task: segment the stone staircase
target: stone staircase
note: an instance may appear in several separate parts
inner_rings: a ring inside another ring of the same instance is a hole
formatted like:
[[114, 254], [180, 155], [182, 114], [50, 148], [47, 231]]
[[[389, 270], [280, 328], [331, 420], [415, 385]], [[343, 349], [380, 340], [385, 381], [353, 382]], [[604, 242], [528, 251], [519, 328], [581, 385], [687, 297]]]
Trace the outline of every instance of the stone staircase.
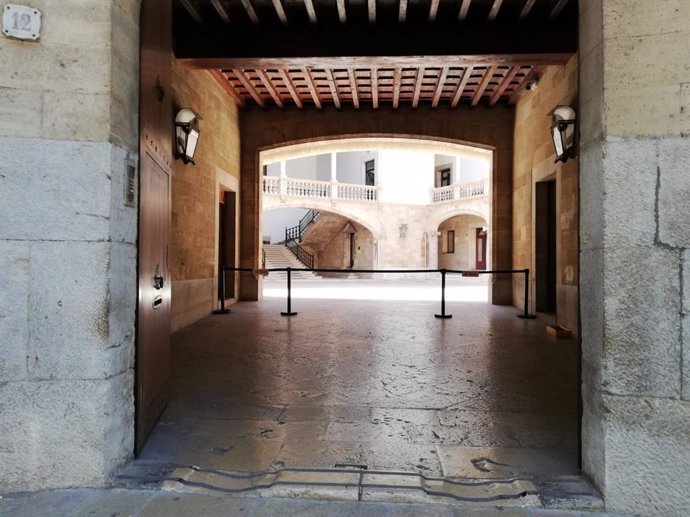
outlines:
[[[264, 245], [263, 248], [265, 255], [267, 269], [292, 267], [290, 268], [303, 268], [305, 267], [294, 255], [288, 248], [281, 244], [277, 245]], [[291, 273], [292, 279], [297, 280], [319, 279], [321, 277], [310, 271], [296, 271]], [[272, 279], [287, 279], [287, 272], [271, 272], [267, 278]]]

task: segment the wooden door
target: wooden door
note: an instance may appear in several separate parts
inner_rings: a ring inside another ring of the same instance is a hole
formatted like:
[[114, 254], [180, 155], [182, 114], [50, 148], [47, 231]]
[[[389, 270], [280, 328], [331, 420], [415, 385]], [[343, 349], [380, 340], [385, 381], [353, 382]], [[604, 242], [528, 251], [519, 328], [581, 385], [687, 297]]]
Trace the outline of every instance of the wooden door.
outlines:
[[170, 183], [172, 162], [173, 130], [172, 91], [171, 83], [172, 33], [171, 0], [143, 0], [141, 9], [140, 104], [139, 230], [138, 241], [138, 304], [137, 315], [135, 404], [136, 408], [135, 443], [136, 453], [140, 451], [167, 403], [169, 386], [171, 298], [170, 249], [171, 192]]
[[557, 257], [556, 234], [557, 217], [556, 206], [556, 181], [551, 180], [536, 183], [536, 214], [535, 237], [535, 268], [536, 308], [537, 312], [555, 313], [557, 306]]
[[480, 270], [486, 270], [486, 256], [487, 246], [486, 231], [481, 228], [476, 228], [476, 264], [475, 269]]
[[171, 298], [169, 252], [170, 218], [170, 175], [146, 152], [141, 161], [139, 232], [139, 285], [137, 343], [137, 451], [141, 449], [151, 431], [167, 404], [169, 391], [171, 308]]
[[225, 290], [223, 292], [222, 279], [222, 267], [236, 267], [236, 262], [235, 258], [236, 254], [236, 192], [224, 191], [221, 196], [221, 201], [219, 207], [219, 268], [218, 297], [222, 297], [224, 292], [226, 299], [235, 298], [235, 279], [236, 273], [230, 271], [226, 271], [226, 276]]

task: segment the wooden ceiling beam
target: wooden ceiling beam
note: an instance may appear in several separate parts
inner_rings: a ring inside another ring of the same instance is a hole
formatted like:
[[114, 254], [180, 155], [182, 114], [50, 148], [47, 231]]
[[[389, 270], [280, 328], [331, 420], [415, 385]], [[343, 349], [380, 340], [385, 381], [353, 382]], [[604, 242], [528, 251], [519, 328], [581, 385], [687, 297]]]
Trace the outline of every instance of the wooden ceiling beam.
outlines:
[[485, 73], [473, 97], [471, 102], [471, 106], [474, 107], [478, 104], [493, 76], [496, 70], [496, 66], [491, 66], [486, 69]]
[[352, 92], [352, 101], [355, 109], [359, 109], [360, 106], [359, 101], [358, 87], [357, 83], [354, 69], [348, 69], [348, 75]]
[[489, 14], [488, 19], [490, 21], [494, 21], [496, 18], [503, 2], [503, 0], [494, 0], [492, 7]]
[[290, 77], [287, 70], [281, 67], [278, 71], [283, 81], [295, 104], [299, 109], [304, 108], [300, 97], [295, 87], [293, 82]]
[[371, 57], [367, 56], [349, 57], [315, 57], [305, 58], [297, 57], [275, 58], [240, 57], [202, 58], [180, 58], [181, 62], [190, 68], [219, 69], [246, 68], [326, 68], [330, 67], [340, 69], [359, 68], [394, 68], [398, 67], [413, 68], [424, 66], [428, 68], [448, 66], [460, 67], [471, 66], [486, 66], [495, 65], [500, 66], [531, 65], [536, 66], [563, 65], [572, 57], [572, 53], [553, 53], [549, 54], [516, 54], [448, 56], [417, 56]]
[[368, 8], [368, 17], [369, 23], [373, 25], [376, 24], [376, 0], [367, 0]]
[[256, 25], [260, 25], [259, 19], [250, 0], [240, 0], [251, 21]]
[[379, 109], [378, 84], [378, 69], [373, 67], [370, 71], [371, 78], [372, 98], [372, 103], [373, 109]]
[[347, 22], [346, 8], [345, 4], [345, 0], [336, 0], [339, 19], [339, 20], [341, 24], [346, 24]]
[[246, 90], [255, 101], [258, 104], [262, 107], [265, 107], [265, 102], [261, 96], [256, 88], [245, 74], [243, 70], [239, 69], [233, 69], [232, 71]]
[[418, 106], [419, 99], [421, 91], [421, 88], [425, 71], [424, 67], [417, 69], [417, 77], [416, 77], [414, 90], [412, 102], [412, 107], [415, 108]]
[[451, 102], [451, 107], [456, 108], [461, 98], [468, 81], [473, 71], [473, 66], [466, 67], [457, 87], [455, 93]]
[[244, 102], [239, 94], [228, 80], [226, 76], [222, 72], [218, 70], [208, 70], [209, 74], [219, 83], [234, 102], [237, 106], [244, 107]]
[[398, 19], [399, 23], [404, 24], [406, 20], [407, 12], [408, 0], [399, 0], [399, 8]]
[[284, 104], [274, 85], [272, 80], [268, 76], [265, 70], [260, 69], [256, 69], [257, 74], [258, 74], [261, 81], [275, 102], [280, 108], [284, 108]]
[[336, 109], [341, 109], [341, 102], [339, 96], [335, 79], [332, 69], [329, 68], [325, 70], [326, 74], [327, 81], [329, 85], [331, 93], [332, 98]]
[[429, 23], [433, 23], [434, 22], [436, 18], [439, 5], [439, 0], [432, 0], [431, 3], [429, 13]]
[[210, 0], [212, 5], [222, 20], [226, 24], [230, 24], [231, 22], [228, 12], [225, 6], [221, 0]]
[[311, 24], [316, 24], [317, 22], [317, 18], [314, 5], [313, 0], [304, 0], [305, 7]]
[[277, 15], [280, 21], [283, 26], [288, 26], [288, 20], [281, 0], [272, 0], [273, 5]]
[[439, 103], [446, 80], [449, 69], [446, 67], [442, 67], [440, 75], [432, 101], [432, 108], [437, 108]]
[[510, 84], [521, 67], [515, 66], [510, 68], [497, 88], [490, 99], [490, 105], [494, 106], [498, 101]]
[[528, 16], [536, 1], [537, 0], [526, 0], [524, 5], [519, 15], [519, 20], [523, 20]]
[[568, 0], [558, 0], [553, 7], [552, 12], [551, 10], [550, 17], [551, 19], [555, 19], [560, 13], [566, 5], [568, 2]]
[[320, 97], [310, 69], [306, 67], [302, 67], [302, 71], [304, 75], [306, 83], [312, 97], [314, 103], [318, 109], [322, 109], [322, 105]]
[[470, 5], [472, 0], [462, 0], [462, 2], [459, 13], [458, 18], [459, 21], [463, 21], [466, 19]]
[[181, 4], [190, 16], [196, 23], [201, 25], [203, 24], [203, 20], [197, 9], [193, 5], [190, 0], [180, 0]]
[[393, 89], [393, 108], [397, 109], [399, 105], [401, 85], [402, 79], [402, 72], [401, 68], [397, 68], [394, 70]]

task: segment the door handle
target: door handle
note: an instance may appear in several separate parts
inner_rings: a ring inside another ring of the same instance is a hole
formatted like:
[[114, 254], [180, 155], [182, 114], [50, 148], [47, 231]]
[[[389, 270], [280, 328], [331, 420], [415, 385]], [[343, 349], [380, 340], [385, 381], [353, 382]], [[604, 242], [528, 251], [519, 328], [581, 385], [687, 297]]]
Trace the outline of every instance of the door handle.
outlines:
[[159, 265], [157, 265], [156, 268], [153, 278], [153, 287], [158, 290], [163, 289], [165, 282], [164, 278], [161, 273]]

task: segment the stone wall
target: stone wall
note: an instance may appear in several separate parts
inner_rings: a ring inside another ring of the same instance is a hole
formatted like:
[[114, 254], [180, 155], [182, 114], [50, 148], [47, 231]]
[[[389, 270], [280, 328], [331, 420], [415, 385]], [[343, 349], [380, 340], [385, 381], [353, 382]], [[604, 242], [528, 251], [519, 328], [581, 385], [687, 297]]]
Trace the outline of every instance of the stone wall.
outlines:
[[685, 516], [690, 505], [690, 306], [690, 218], [687, 205], [690, 198], [690, 123], [688, 70], [690, 66], [690, 3], [684, 0], [647, 2], [600, 0], [580, 0], [581, 211], [582, 387], [584, 409], [582, 434], [583, 466], [603, 492], [608, 510], [658, 516]]
[[101, 485], [133, 452], [133, 376], [136, 287], [136, 209], [124, 204], [126, 160], [137, 163], [138, 55], [139, 2], [135, 0], [66, 2], [62, 0], [34, 0], [30, 4], [43, 12], [43, 30], [39, 42], [21, 42], [0, 37], [0, 180], [0, 384], [0, 490]]
[[218, 82], [206, 71], [185, 69], [177, 60], [173, 60], [172, 73], [175, 109], [189, 106], [203, 117], [200, 123], [201, 135], [195, 157], [195, 165], [185, 164], [179, 160], [174, 162], [172, 181], [172, 236], [171, 243], [173, 331], [185, 326], [210, 313], [217, 305], [218, 247], [218, 217], [219, 193], [221, 189], [238, 192], [239, 188], [239, 133], [237, 108]]
[[[555, 153], [550, 131], [551, 121], [550, 112], [558, 105], [568, 105], [577, 110], [578, 64], [577, 57], [573, 57], [566, 65], [548, 67], [540, 79], [536, 90], [526, 92], [516, 106], [513, 197], [513, 268], [529, 268], [531, 273], [530, 297], [531, 311], [535, 310], [535, 284], [537, 276], [535, 254], [535, 220], [536, 214], [535, 183], [549, 179], [556, 181], [557, 317], [558, 323], [578, 334], [578, 238], [578, 160], [574, 159], [564, 163], [554, 163]], [[524, 307], [524, 282], [520, 276], [513, 279], [513, 299], [516, 307]]]
[[[365, 108], [358, 110], [317, 109], [269, 111], [251, 108], [243, 110], [240, 115], [242, 154], [242, 208], [243, 212], [241, 245], [242, 267], [257, 267], [260, 241], [260, 151], [295, 143], [360, 136], [406, 136], [454, 141], [494, 149], [492, 185], [493, 201], [492, 205], [490, 246], [495, 267], [509, 269], [512, 263], [512, 183], [514, 110], [505, 107], [485, 108], [433, 108], [420, 107], [416, 109], [402, 107], [397, 110], [383, 108], [376, 110]], [[498, 304], [512, 304], [511, 282], [509, 278], [494, 278], [491, 289], [492, 301]], [[404, 247], [414, 245], [417, 254], [421, 255], [423, 233], [431, 223], [420, 220], [409, 214], [409, 230], [420, 237], [413, 242], [399, 239], [395, 242]], [[253, 301], [259, 297], [260, 284], [249, 274], [242, 277], [240, 298]], [[434, 233], [441, 220], [434, 222]]]
[[[443, 222], [438, 229], [440, 233], [438, 237], [438, 264], [439, 268], [464, 270], [469, 269], [475, 269], [476, 265], [476, 252], [477, 248], [476, 237], [476, 228], [487, 227], [487, 222], [483, 219], [479, 217], [470, 215], [463, 215], [454, 217]], [[448, 252], [447, 232], [450, 230], [454, 231], [455, 243], [453, 252]], [[487, 261], [487, 265], [491, 262]]]

